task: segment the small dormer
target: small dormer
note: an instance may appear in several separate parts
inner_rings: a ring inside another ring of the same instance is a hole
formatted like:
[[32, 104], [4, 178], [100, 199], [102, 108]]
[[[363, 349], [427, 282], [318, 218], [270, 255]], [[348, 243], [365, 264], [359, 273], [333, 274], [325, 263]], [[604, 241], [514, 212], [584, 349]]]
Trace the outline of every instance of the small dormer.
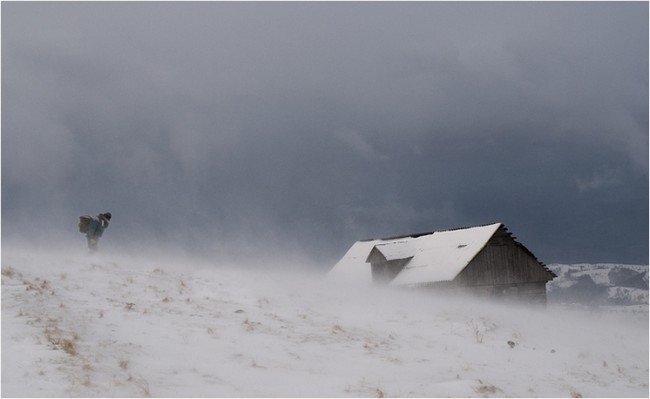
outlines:
[[387, 284], [397, 276], [411, 260], [414, 255], [412, 247], [405, 241], [382, 244], [375, 245], [370, 252], [365, 263], [370, 263], [371, 267], [373, 282], [381, 284]]

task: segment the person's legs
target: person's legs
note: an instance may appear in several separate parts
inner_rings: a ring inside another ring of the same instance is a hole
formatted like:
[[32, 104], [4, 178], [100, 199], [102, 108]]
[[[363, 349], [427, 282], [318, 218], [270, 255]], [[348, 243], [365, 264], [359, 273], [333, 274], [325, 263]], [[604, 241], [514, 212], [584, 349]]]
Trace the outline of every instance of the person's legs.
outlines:
[[86, 234], [87, 241], [88, 243], [88, 247], [91, 252], [94, 252], [97, 248], [98, 237], [97, 232], [98, 222], [94, 219], [89, 222], [89, 223]]
[[88, 247], [91, 252], [93, 252], [97, 250], [98, 243], [98, 239], [96, 238], [88, 238]]

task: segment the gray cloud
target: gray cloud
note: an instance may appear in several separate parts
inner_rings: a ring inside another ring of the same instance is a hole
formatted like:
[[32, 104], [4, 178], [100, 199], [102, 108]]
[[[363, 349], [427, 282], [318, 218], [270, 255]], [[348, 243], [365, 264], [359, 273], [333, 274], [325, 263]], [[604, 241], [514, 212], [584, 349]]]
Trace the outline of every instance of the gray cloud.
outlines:
[[174, 245], [200, 251], [208, 247], [233, 256], [263, 251], [296, 252], [327, 262], [337, 259], [354, 239], [502, 221], [545, 262], [601, 261], [648, 262], [648, 4], [638, 3], [63, 3], [4, 3], [2, 17], [2, 210], [4, 234], [29, 237], [74, 234], [74, 218], [81, 213], [111, 210], [116, 217], [109, 234], [113, 242]]

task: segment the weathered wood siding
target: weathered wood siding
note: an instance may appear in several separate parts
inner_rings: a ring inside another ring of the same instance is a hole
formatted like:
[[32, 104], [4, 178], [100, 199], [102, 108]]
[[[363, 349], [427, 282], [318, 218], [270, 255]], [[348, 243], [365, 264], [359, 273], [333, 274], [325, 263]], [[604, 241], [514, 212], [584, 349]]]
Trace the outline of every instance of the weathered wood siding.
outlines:
[[[538, 287], [555, 277], [541, 265], [530, 252], [525, 249], [512, 238], [505, 228], [501, 227], [493, 236], [486, 245], [468, 265], [453, 281], [459, 285], [466, 286], [506, 286], [516, 284], [530, 284], [534, 287]], [[539, 291], [539, 288], [533, 288], [534, 291]]]

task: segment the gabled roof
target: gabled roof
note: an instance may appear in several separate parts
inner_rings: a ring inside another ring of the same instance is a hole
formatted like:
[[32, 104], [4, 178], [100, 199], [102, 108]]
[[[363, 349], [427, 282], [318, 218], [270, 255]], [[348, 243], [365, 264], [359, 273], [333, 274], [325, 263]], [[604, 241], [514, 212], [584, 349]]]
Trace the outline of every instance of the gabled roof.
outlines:
[[389, 238], [360, 241], [356, 242], [330, 272], [331, 276], [361, 281], [372, 282], [371, 267], [366, 261], [373, 248], [377, 248], [385, 257], [393, 259], [403, 259], [413, 256], [403, 269], [389, 284], [394, 285], [408, 285], [421, 283], [453, 280], [483, 248], [502, 224], [496, 223], [488, 225]]
[[[373, 248], [379, 251], [384, 257], [386, 261], [389, 261], [409, 258], [415, 255], [415, 249], [409, 242], [405, 240], [400, 241], [392, 242], [381, 244], [376, 244]], [[369, 262], [369, 255], [365, 262]]]

